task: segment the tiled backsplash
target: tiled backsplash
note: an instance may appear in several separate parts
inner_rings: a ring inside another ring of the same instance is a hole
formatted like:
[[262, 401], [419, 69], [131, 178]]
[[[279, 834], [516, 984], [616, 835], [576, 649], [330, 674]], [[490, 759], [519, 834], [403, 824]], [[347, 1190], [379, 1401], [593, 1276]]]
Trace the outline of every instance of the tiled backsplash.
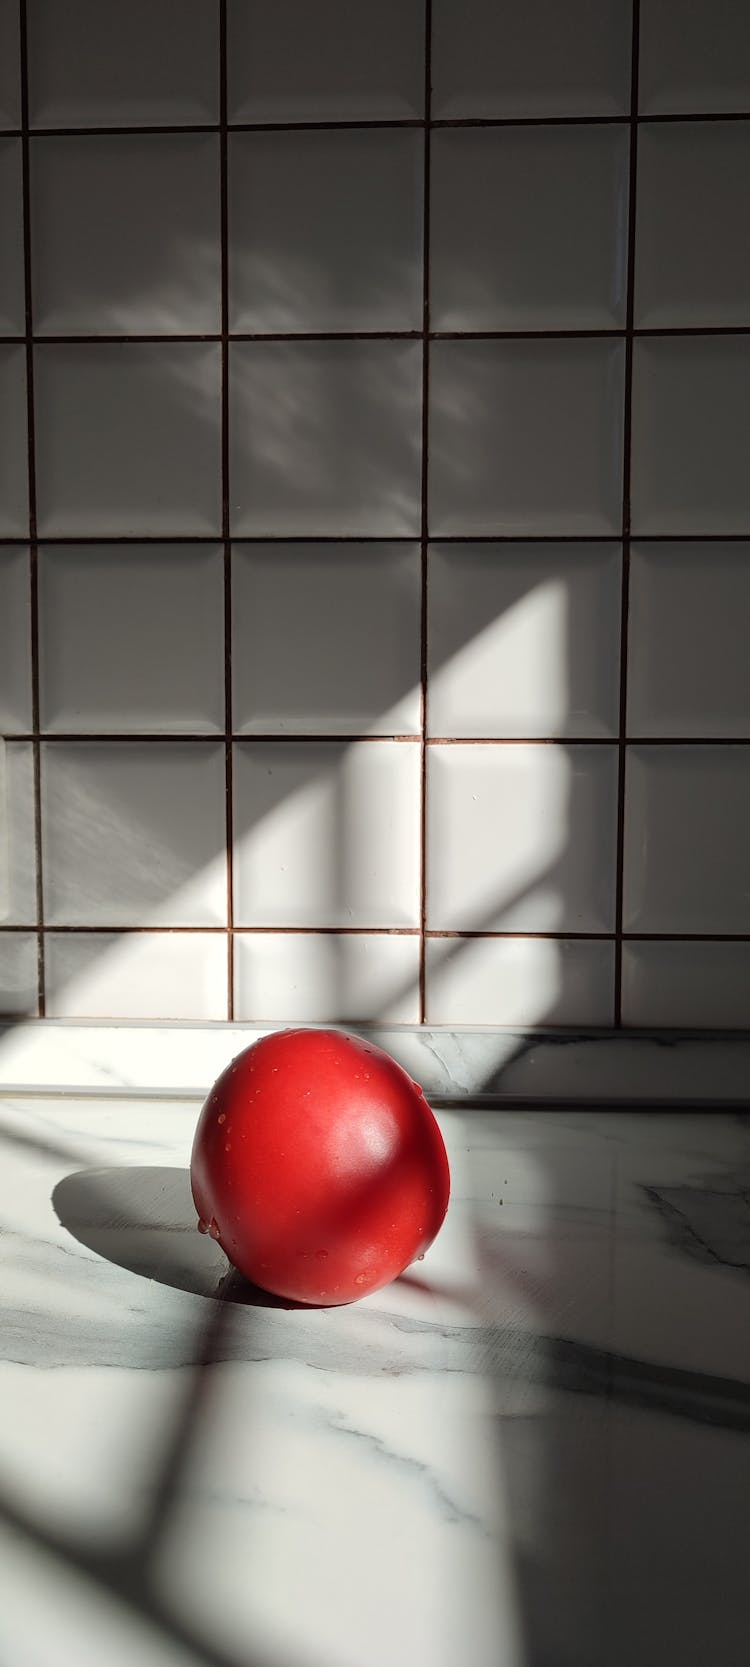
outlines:
[[0, 750], [0, 1012], [49, 1016], [599, 1026], [746, 1026], [750, 1006], [750, 263], [746, 203], [750, 158], [750, 9], [720, 0], [578, 0], [111, 0], [0, 0]]

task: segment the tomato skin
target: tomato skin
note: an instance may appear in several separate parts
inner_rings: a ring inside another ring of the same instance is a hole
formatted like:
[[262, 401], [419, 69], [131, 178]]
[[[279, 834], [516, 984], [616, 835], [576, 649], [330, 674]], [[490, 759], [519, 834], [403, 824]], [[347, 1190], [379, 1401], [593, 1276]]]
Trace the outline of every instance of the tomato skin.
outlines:
[[298, 1302], [332, 1305], [350, 1302], [389, 1283], [432, 1243], [446, 1215], [450, 1188], [448, 1161], [441, 1133], [421, 1090], [385, 1051], [341, 1031], [293, 1029], [268, 1035], [244, 1050], [219, 1076], [200, 1113], [191, 1156], [191, 1186], [201, 1228], [218, 1239], [230, 1261], [251, 1281], [272, 1293]]

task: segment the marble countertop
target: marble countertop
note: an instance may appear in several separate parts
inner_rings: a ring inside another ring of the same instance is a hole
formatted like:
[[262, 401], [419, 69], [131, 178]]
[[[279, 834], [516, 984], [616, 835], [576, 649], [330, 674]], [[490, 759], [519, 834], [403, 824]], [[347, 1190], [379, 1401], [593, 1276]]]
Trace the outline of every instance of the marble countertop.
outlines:
[[425, 1258], [392, 1286], [349, 1307], [314, 1311], [278, 1305], [229, 1275], [219, 1246], [196, 1232], [186, 1170], [198, 1108], [195, 1100], [101, 1099], [8, 1094], [0, 1104], [0, 1663], [19, 1667], [481, 1667], [745, 1667], [747, 1659], [747, 1549], [750, 1526], [750, 1119], [747, 1115], [457, 1109], [438, 1113], [453, 1167], [453, 1197], [444, 1229]]

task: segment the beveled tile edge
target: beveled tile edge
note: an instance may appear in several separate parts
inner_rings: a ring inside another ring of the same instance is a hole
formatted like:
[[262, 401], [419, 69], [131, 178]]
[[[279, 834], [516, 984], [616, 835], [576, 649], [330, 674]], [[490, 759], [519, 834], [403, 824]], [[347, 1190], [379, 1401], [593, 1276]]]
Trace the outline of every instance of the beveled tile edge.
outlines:
[[[398, 1060], [423, 1085], [428, 1097], [451, 1105], [478, 1101], [489, 1106], [576, 1106], [666, 1108], [750, 1107], [750, 1032], [562, 1030], [517, 1031], [495, 1027], [383, 1026], [337, 1026], [376, 1043]], [[137, 1022], [32, 1020], [0, 1025], [0, 1094], [86, 1095], [90, 1097], [201, 1099], [231, 1057], [264, 1035], [290, 1027], [284, 1024]], [[300, 1025], [293, 1028], [324, 1028], [318, 1025]]]

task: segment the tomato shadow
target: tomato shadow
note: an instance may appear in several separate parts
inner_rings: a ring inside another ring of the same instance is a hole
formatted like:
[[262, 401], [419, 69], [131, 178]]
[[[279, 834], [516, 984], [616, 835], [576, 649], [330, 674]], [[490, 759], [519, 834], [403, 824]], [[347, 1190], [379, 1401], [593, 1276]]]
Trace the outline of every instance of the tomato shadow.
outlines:
[[107, 1167], [85, 1169], [67, 1176], [55, 1186], [51, 1201], [61, 1225], [85, 1248], [143, 1278], [194, 1295], [240, 1306], [293, 1309], [311, 1306], [274, 1295], [253, 1284], [230, 1265], [218, 1243], [198, 1231], [188, 1169], [163, 1166]]

